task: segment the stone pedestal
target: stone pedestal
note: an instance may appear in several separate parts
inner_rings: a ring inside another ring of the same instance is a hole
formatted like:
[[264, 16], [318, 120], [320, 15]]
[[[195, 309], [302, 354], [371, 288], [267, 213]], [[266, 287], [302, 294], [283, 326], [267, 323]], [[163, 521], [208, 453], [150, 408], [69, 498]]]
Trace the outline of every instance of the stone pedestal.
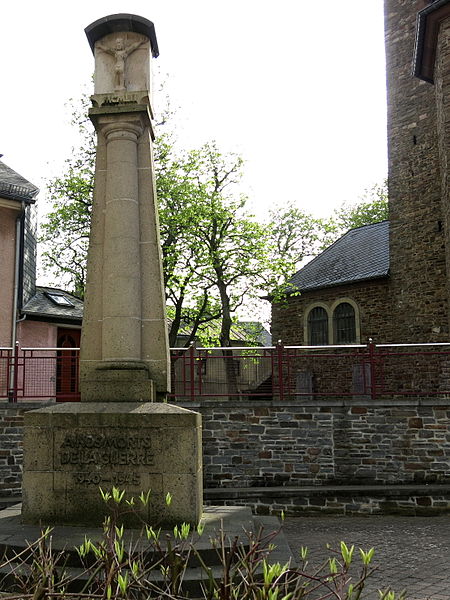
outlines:
[[[184, 521], [197, 525], [202, 513], [201, 415], [192, 411], [163, 403], [107, 403], [62, 404], [33, 411], [25, 414], [24, 445], [26, 450], [24, 458], [23, 497], [22, 519], [27, 524], [63, 524], [100, 526], [108, 511], [102, 499], [99, 488], [109, 490], [114, 486], [126, 490], [126, 497], [138, 496], [143, 491], [152, 490], [148, 507], [141, 511], [140, 516], [147, 523], [169, 527]], [[127, 517], [126, 524], [138, 527], [142, 524], [141, 518]], [[170, 507], [164, 502], [167, 492], [173, 497]]]

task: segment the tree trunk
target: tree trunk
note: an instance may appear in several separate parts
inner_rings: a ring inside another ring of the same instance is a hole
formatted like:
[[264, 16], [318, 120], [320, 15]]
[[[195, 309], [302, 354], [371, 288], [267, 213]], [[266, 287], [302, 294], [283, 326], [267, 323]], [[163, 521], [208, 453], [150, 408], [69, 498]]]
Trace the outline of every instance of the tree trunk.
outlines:
[[239, 391], [238, 383], [237, 364], [234, 358], [232, 350], [227, 348], [231, 347], [231, 338], [230, 340], [232, 322], [229, 298], [227, 292], [227, 287], [216, 271], [218, 278], [218, 284], [222, 307], [222, 320], [220, 338], [221, 345], [223, 349], [222, 353], [224, 357], [226, 380], [227, 388], [227, 392], [230, 397], [238, 395]]

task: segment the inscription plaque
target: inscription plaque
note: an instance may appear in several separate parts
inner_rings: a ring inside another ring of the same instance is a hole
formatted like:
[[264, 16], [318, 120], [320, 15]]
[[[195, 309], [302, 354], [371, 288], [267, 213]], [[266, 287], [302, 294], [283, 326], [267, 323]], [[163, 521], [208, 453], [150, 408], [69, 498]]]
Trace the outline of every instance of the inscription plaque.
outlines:
[[[77, 467], [81, 470], [73, 472], [73, 482], [78, 485], [97, 485], [108, 484], [116, 486], [139, 486], [141, 482], [141, 475], [139, 471], [145, 466], [154, 466], [155, 461], [151, 438], [138, 435], [111, 434], [99, 433], [70, 433], [65, 436], [57, 454], [62, 469], [69, 467]], [[134, 467], [138, 469], [116, 470], [121, 467]]]
[[135, 472], [113, 472], [108, 474], [95, 472], [76, 472], [73, 474], [74, 478], [74, 482], [79, 485], [94, 485], [98, 486], [104, 484], [110, 484], [116, 486], [127, 486], [125, 485], [139, 486], [141, 481], [140, 474]]
[[154, 454], [152, 450], [151, 440], [147, 437], [118, 435], [94, 434], [76, 434], [68, 434], [61, 445], [59, 456], [61, 464], [84, 465], [92, 464], [109, 465], [141, 465], [154, 466]]

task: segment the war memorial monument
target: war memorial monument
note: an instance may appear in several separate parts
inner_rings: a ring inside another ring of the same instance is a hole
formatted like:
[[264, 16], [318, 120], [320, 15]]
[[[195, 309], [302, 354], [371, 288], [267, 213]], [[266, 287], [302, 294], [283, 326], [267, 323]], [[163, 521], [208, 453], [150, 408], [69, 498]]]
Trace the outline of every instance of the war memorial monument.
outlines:
[[[165, 403], [170, 386], [170, 368], [152, 150], [153, 139], [150, 64], [150, 54], [158, 57], [158, 47], [153, 23], [139, 16], [120, 14], [102, 18], [88, 26], [85, 31], [95, 58], [95, 87], [89, 114], [97, 133], [97, 145], [94, 198], [88, 260], [86, 294], [81, 346], [80, 367], [81, 402], [55, 405], [29, 412], [25, 416], [22, 520], [26, 524], [70, 524], [99, 526], [104, 518], [105, 508], [99, 489], [122, 488], [132, 497], [151, 489], [150, 502], [142, 518], [167, 526], [181, 521], [198, 524], [202, 510], [201, 416], [195, 412]], [[169, 507], [164, 500], [168, 492], [173, 499]]]

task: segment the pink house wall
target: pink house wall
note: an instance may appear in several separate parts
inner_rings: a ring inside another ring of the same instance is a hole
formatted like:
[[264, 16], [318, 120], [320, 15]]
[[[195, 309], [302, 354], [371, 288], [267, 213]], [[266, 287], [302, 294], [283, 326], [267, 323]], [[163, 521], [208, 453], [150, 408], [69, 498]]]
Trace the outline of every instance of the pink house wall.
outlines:
[[25, 347], [32, 348], [55, 348], [57, 345], [57, 325], [49, 323], [36, 321], [25, 320], [18, 323], [17, 337], [21, 348]]
[[[11, 347], [13, 301], [14, 279], [15, 247], [15, 225], [18, 212], [13, 209], [0, 206], [0, 347]], [[19, 209], [21, 204], [18, 204]]]

